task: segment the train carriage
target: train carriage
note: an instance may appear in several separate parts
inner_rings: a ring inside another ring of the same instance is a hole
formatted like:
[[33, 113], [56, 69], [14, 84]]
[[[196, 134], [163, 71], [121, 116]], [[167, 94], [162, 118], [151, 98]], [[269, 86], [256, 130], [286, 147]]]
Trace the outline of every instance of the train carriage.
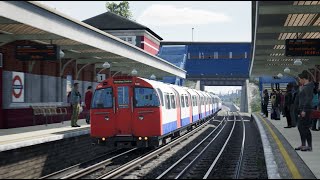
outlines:
[[128, 76], [109, 78], [98, 85], [94, 93], [90, 112], [91, 118], [91, 136], [97, 139], [99, 144], [109, 144], [112, 146], [144, 146], [158, 146], [169, 141], [173, 137], [178, 136], [183, 132], [190, 129], [193, 125], [204, 122], [215, 113], [210, 111], [211, 101], [209, 99], [210, 95], [207, 93], [174, 85], [171, 85], [160, 82], [137, 77]]

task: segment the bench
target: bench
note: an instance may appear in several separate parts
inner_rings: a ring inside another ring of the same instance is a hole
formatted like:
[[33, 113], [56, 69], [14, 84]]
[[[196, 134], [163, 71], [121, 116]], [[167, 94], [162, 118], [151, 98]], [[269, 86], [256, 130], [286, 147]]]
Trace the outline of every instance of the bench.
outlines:
[[33, 125], [36, 125], [36, 118], [37, 116], [41, 116], [46, 118], [46, 127], [48, 123], [48, 117], [51, 117], [51, 124], [52, 122], [52, 117], [55, 116], [63, 116], [61, 123], [63, 124], [65, 119], [65, 117], [68, 113], [67, 112], [67, 108], [63, 107], [58, 107], [54, 105], [31, 105], [30, 107], [32, 108], [33, 112]]

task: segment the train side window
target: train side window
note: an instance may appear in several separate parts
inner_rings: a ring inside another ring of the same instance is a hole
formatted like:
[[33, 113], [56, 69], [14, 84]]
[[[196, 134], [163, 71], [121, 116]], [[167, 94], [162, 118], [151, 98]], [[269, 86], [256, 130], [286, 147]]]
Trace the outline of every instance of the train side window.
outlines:
[[175, 103], [176, 100], [174, 95], [171, 95], [171, 108], [174, 109], [176, 108], [176, 101]]
[[184, 96], [186, 105], [186, 107], [189, 107], [189, 103], [188, 96]]
[[184, 96], [180, 96], [181, 102], [181, 107], [184, 108], [185, 106]]
[[197, 101], [196, 96], [193, 96], [193, 106], [197, 106]]
[[170, 98], [168, 94], [165, 94], [165, 103], [166, 101], [165, 106], [166, 104], [166, 109], [170, 109], [171, 108], [170, 105]]
[[163, 95], [162, 91], [158, 88], [157, 89], [158, 93], [159, 93], [161, 105], [164, 106], [164, 102]]

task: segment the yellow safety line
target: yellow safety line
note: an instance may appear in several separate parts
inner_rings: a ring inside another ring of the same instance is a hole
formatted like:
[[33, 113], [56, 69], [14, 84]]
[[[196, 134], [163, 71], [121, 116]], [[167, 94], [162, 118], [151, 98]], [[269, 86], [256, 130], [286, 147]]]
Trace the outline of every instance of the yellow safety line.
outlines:
[[261, 119], [262, 119], [264, 123], [267, 127], [276, 143], [277, 144], [280, 151], [292, 175], [293, 179], [302, 179], [302, 177], [295, 164], [290, 157], [287, 151], [286, 150], [278, 137], [266, 121], [261, 115], [257, 113], [258, 117], [259, 115]]

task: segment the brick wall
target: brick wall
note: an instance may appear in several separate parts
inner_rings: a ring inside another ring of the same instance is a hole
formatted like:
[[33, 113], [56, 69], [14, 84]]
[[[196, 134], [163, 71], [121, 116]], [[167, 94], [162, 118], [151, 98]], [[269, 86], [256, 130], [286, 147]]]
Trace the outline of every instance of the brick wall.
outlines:
[[[20, 127], [32, 125], [32, 112], [30, 108], [24, 107], [14, 107], [17, 105], [12, 103], [12, 99], [11, 95], [12, 89], [12, 72], [25, 72], [25, 103], [67, 102], [66, 82], [67, 75], [72, 75], [72, 79], [76, 80], [76, 62], [74, 61], [66, 67], [61, 78], [60, 77], [60, 61], [38, 61], [30, 62], [20, 61], [15, 59], [15, 49], [16, 45], [32, 45], [37, 43], [29, 41], [16, 41], [0, 47], [0, 53], [3, 53], [3, 69], [0, 70], [1, 76], [1, 95], [0, 104], [1, 108], [0, 115], [0, 128], [7, 128]], [[94, 65], [90, 65], [81, 71], [78, 81], [80, 86], [80, 92], [82, 96], [83, 101], [86, 88], [91, 85], [95, 90], [96, 83], [94, 83], [95, 74], [94, 73]], [[69, 59], [62, 59], [62, 65], [68, 62]], [[79, 70], [83, 65], [78, 65], [77, 69]], [[39, 122], [44, 122], [43, 117]], [[54, 120], [54, 122], [59, 122], [58, 120]]]
[[141, 36], [141, 48], [150, 53], [154, 55], [158, 53], [159, 49], [159, 45], [154, 42], [145, 36]]
[[87, 135], [77, 137], [69, 138], [63, 140], [46, 143], [37, 145], [8, 151], [0, 152], [0, 179], [9, 179], [16, 178], [14, 179], [24, 178], [31, 179], [38, 178], [68, 167], [91, 159], [110, 150], [106, 147], [98, 146], [92, 146], [92, 139]]

